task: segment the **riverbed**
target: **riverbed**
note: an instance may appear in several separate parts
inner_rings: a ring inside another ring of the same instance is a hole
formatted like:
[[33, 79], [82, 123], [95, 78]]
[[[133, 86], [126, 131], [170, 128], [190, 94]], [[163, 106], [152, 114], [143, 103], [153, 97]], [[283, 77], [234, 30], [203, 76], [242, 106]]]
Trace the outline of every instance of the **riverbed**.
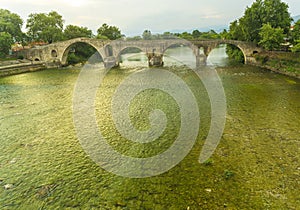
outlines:
[[[243, 65], [229, 66], [225, 57], [217, 58], [212, 56], [210, 62], [220, 67], [215, 67], [222, 81], [226, 96], [227, 105], [226, 124], [220, 143], [211, 158], [201, 165], [198, 160], [199, 154], [209, 131], [210, 123], [210, 107], [209, 98], [202, 83], [194, 72], [185, 66], [177, 66], [169, 60], [164, 69], [176, 74], [188, 85], [197, 100], [201, 120], [195, 145], [185, 158], [176, 166], [163, 174], [146, 178], [127, 178], [110, 173], [103, 169], [91, 159], [82, 147], [78, 139], [73, 121], [72, 104], [74, 89], [80, 70], [79, 68], [54, 69], [0, 78], [0, 189], [0, 209], [7, 209], [192, 209], [297, 209], [300, 205], [300, 130], [300, 80], [270, 72], [260, 68]], [[180, 128], [180, 115], [178, 107], [172, 98], [164, 92], [152, 90], [140, 95], [134, 101], [129, 113], [136, 127], [142, 130], [149, 128], [148, 114], [151, 107], [159, 108], [166, 113], [168, 124], [160, 139], [146, 146], [131, 142], [123, 138], [116, 129], [111, 115], [111, 98], [121, 81], [134, 72], [143, 71], [147, 63], [142, 60], [143, 65], [139, 67], [127, 65], [126, 61], [118, 68], [109, 71], [96, 95], [95, 106], [98, 126], [114, 149], [123, 154], [136, 157], [150, 157], [162, 152], [170, 147]], [[178, 54], [182, 61], [189, 56], [183, 48]]]

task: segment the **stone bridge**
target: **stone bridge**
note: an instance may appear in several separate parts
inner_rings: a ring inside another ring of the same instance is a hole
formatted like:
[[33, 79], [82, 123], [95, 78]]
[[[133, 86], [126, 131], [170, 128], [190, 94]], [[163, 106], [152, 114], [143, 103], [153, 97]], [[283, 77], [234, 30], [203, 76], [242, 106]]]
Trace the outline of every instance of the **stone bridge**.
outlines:
[[[76, 43], [85, 43], [95, 48], [103, 59], [105, 66], [110, 67], [119, 65], [120, 56], [123, 51], [128, 48], [138, 48], [147, 55], [149, 64], [149, 66], [163, 66], [163, 55], [167, 49], [173, 46], [186, 46], [192, 49], [196, 59], [196, 65], [206, 65], [206, 59], [210, 52], [221, 44], [228, 44], [236, 46], [243, 52], [246, 65], [255, 62], [253, 55], [263, 50], [252, 43], [233, 40], [205, 40], [189, 41], [181, 39], [146, 40], [131, 41], [123, 40], [108, 41], [89, 38], [76, 38], [70, 40], [58, 42], [47, 45], [35, 47], [30, 49], [25, 53], [25, 57], [33, 61], [43, 61], [49, 66], [54, 66], [67, 65], [67, 57], [69, 52]], [[202, 55], [201, 52], [205, 52]]]

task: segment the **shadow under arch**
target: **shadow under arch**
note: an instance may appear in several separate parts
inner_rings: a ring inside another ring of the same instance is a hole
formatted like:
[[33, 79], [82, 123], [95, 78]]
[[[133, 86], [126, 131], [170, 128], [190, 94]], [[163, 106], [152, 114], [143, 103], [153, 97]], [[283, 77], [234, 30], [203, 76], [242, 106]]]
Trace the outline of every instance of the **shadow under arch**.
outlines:
[[[90, 43], [82, 41], [78, 41], [71, 44], [65, 48], [62, 54], [61, 60], [61, 64], [64, 66], [71, 64], [74, 64], [87, 61], [91, 63], [98, 63], [103, 62], [103, 55], [99, 52], [97, 48]], [[69, 62], [70, 57], [69, 56], [78, 57], [73, 59], [75, 60], [71, 63]]]

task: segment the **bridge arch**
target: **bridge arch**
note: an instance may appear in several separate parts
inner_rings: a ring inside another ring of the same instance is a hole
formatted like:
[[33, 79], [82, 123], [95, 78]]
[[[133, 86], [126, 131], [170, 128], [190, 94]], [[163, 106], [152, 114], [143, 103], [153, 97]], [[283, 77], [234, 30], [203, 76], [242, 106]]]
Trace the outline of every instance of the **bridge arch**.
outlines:
[[62, 51], [60, 59], [62, 65], [66, 65], [67, 63], [67, 59], [71, 49], [72, 49], [72, 47], [76, 46], [76, 44], [82, 43], [92, 47], [93, 48], [97, 51], [102, 59], [104, 59], [105, 58], [103, 54], [98, 48], [98, 46], [94, 45], [93, 42], [89, 41], [89, 39], [72, 39], [74, 40], [69, 40], [73, 42], [68, 42], [68, 44], [64, 46], [62, 50], [61, 49], [61, 53]]
[[191, 43], [185, 40], [182, 40], [182, 42], [177, 42], [179, 41], [172, 43], [172, 42], [165, 46], [164, 50], [162, 52], [163, 56], [164, 55], [166, 51], [174, 47], [180, 47], [184, 46], [190, 48], [193, 52], [196, 57], [195, 47], [197, 46], [195, 46]]
[[[241, 62], [246, 63], [247, 61], [247, 56], [243, 48], [237, 44], [225, 42], [220, 42], [218, 43], [208, 51], [206, 57], [207, 55], [207, 59], [210, 59], [212, 55], [212, 52], [219, 48], [220, 46], [225, 45], [226, 45], [226, 48], [224, 49], [227, 49], [227, 46], [232, 46], [240, 51], [243, 55], [243, 60], [241, 60]], [[226, 52], [225, 52], [226, 54], [228, 53]]]
[[227, 42], [220, 42], [218, 46], [221, 44], [224, 44], [234, 46], [240, 50], [243, 54], [244, 59], [243, 63], [245, 64], [247, 61], [247, 55], [244, 48], [238, 43], [240, 42], [229, 41], [225, 41]]
[[[116, 55], [118, 62], [121, 58], [122, 54], [124, 54], [124, 52], [132, 50], [134, 54], [135, 53], [136, 53], [140, 52], [138, 53], [142, 52], [145, 53], [146, 56], [146, 53], [143, 49], [138, 46], [126, 46], [122, 48], [121, 47], [120, 52], [119, 50], [117, 55]], [[129, 53], [131, 53], [130, 51]]]

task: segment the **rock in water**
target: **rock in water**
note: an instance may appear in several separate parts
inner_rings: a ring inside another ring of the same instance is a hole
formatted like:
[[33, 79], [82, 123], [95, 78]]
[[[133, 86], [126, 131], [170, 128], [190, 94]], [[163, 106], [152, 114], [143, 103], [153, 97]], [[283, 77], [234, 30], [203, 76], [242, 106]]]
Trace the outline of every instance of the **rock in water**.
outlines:
[[4, 189], [7, 190], [12, 189], [13, 188], [13, 184], [6, 184], [5, 186], [4, 184]]

